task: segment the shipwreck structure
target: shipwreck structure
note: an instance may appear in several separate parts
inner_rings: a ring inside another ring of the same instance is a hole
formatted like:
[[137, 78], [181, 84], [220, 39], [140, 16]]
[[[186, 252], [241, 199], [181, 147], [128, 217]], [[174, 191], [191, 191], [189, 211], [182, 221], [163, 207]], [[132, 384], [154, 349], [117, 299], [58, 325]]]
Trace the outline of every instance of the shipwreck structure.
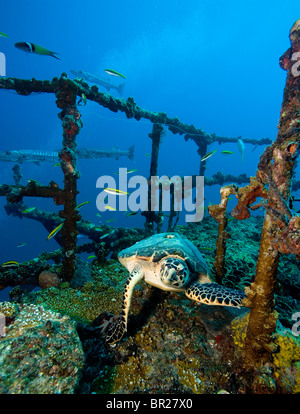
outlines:
[[[290, 203], [292, 185], [295, 190], [300, 188], [300, 183], [292, 182], [293, 170], [299, 145], [300, 117], [300, 71], [295, 67], [300, 51], [300, 19], [293, 26], [290, 32], [291, 47], [280, 59], [280, 66], [288, 72], [280, 116], [277, 139], [273, 142], [267, 138], [259, 140], [243, 139], [245, 144], [260, 145], [268, 145], [261, 157], [255, 177], [248, 177], [243, 174], [239, 176], [225, 175], [219, 172], [210, 177], [205, 177], [205, 185], [221, 184], [221, 203], [209, 207], [209, 214], [217, 220], [219, 227], [215, 266], [218, 283], [222, 282], [226, 250], [227, 228], [227, 203], [229, 195], [236, 195], [238, 203], [231, 214], [235, 219], [244, 220], [250, 216], [250, 211], [262, 207], [266, 210], [257, 265], [255, 280], [247, 290], [245, 305], [251, 308], [245, 347], [247, 356], [245, 366], [252, 368], [271, 360], [275, 347], [272, 338], [276, 325], [276, 316], [274, 312], [274, 291], [279, 254], [291, 253], [300, 257], [300, 217], [291, 213]], [[97, 249], [95, 226], [84, 222], [76, 207], [77, 185], [79, 174], [77, 168], [77, 145], [76, 138], [83, 124], [76, 99], [85, 96], [87, 100], [93, 101], [113, 112], [123, 112], [128, 119], [132, 118], [138, 121], [144, 118], [154, 125], [148, 135], [152, 141], [152, 149], [149, 176], [157, 175], [160, 143], [163, 129], [167, 128], [174, 134], [182, 135], [186, 141], [191, 139], [195, 142], [200, 159], [208, 152], [209, 145], [215, 142], [221, 143], [237, 142], [238, 138], [224, 137], [208, 133], [192, 125], [183, 124], [178, 118], [170, 118], [165, 112], [152, 112], [138, 106], [131, 96], [126, 100], [99, 91], [97, 86], [89, 86], [81, 77], [71, 81], [64, 72], [59, 78], [48, 80], [0, 78], [0, 89], [14, 90], [21, 95], [29, 95], [34, 92], [55, 94], [56, 104], [60, 111], [58, 116], [62, 124], [62, 146], [59, 156], [64, 179], [64, 188], [60, 188], [53, 180], [46, 187], [31, 181], [26, 186], [20, 185], [20, 172], [17, 166], [14, 167], [16, 185], [0, 184], [0, 195], [8, 198], [7, 213], [22, 217], [20, 206], [24, 197], [41, 197], [52, 198], [56, 205], [62, 205], [59, 215], [51, 214], [46, 215], [37, 209], [26, 215], [40, 221], [50, 230], [63, 222], [60, 243], [62, 247], [61, 255], [64, 269], [64, 276], [67, 281], [71, 281], [75, 271], [77, 248], [76, 244], [78, 232], [88, 235], [95, 242], [93, 248], [89, 242], [85, 250]], [[161, 230], [161, 212], [144, 212], [146, 229], [153, 232]], [[168, 230], [172, 229], [176, 223], [176, 212], [172, 211], [169, 218]], [[205, 162], [200, 162], [198, 174], [205, 176]], [[5, 280], [0, 280], [1, 287], [5, 287]], [[264, 200], [255, 204], [257, 198]], [[60, 257], [56, 252], [53, 257]], [[246, 183], [245, 187], [238, 186]]]
[[[77, 150], [76, 138], [83, 124], [76, 100], [84, 95], [87, 100], [93, 101], [113, 112], [123, 111], [128, 119], [133, 118], [138, 121], [143, 118], [149, 120], [153, 125], [152, 132], [148, 133], [152, 141], [152, 149], [149, 173], [149, 177], [157, 175], [160, 141], [164, 126], [173, 133], [183, 135], [186, 141], [190, 139], [195, 142], [200, 159], [207, 153], [208, 147], [213, 142], [225, 143], [230, 142], [236, 142], [238, 138], [224, 137], [206, 133], [193, 125], [184, 124], [177, 118], [170, 118], [164, 112], [155, 113], [139, 107], [131, 96], [126, 100], [114, 97], [106, 93], [99, 92], [98, 87], [94, 85], [90, 87], [81, 77], [71, 81], [64, 72], [60, 78], [55, 78], [50, 81], [42, 81], [34, 79], [28, 80], [12, 78], [0, 78], [0, 89], [14, 90], [21, 95], [28, 95], [32, 93], [53, 93], [56, 97], [56, 105], [61, 111], [58, 115], [62, 122], [63, 134], [62, 149], [58, 154], [64, 177], [64, 188], [59, 188], [55, 182], [51, 181], [48, 186], [43, 186], [31, 180], [26, 186], [20, 185], [20, 171], [17, 163], [14, 168], [15, 186], [4, 184], [0, 186], [0, 195], [5, 196], [10, 204], [6, 206], [7, 213], [21, 216], [20, 205], [24, 197], [42, 197], [53, 198], [55, 204], [64, 206], [57, 217], [36, 211], [26, 213], [26, 217], [40, 220], [49, 231], [59, 224], [64, 223], [59, 240], [63, 250], [62, 254], [66, 280], [71, 280], [75, 270], [76, 244], [76, 239], [78, 232], [78, 224], [81, 218], [76, 209], [77, 181], [80, 177], [76, 167], [77, 158], [95, 158], [98, 154], [91, 150]], [[210, 177], [205, 177], [205, 185], [223, 184], [227, 182], [233, 182], [240, 184], [247, 182], [248, 178], [244, 173], [239, 176], [226, 175], [219, 172]], [[145, 217], [145, 226], [147, 230], [160, 232], [163, 213], [149, 211], [142, 213]], [[261, 145], [271, 144], [271, 139], [265, 138], [260, 140], [250, 139], [244, 139], [244, 144]], [[169, 219], [168, 230], [174, 228], [178, 220], [178, 213], [172, 210]], [[205, 175], [205, 162], [199, 162], [199, 175]], [[88, 232], [84, 228], [79, 231], [84, 234], [90, 235], [92, 226], [88, 227]], [[132, 155], [132, 148], [128, 150], [129, 159]], [[24, 150], [18, 157], [26, 156]], [[12, 203], [20, 203], [15, 208]], [[12, 157], [12, 151], [9, 152], [8, 157]]]

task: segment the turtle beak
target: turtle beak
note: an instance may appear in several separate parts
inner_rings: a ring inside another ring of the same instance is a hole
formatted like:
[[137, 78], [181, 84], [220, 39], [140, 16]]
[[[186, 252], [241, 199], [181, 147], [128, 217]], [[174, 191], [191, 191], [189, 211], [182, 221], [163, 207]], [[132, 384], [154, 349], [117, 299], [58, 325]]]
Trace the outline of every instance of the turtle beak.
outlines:
[[176, 270], [172, 267], [166, 267], [165, 270], [164, 275], [166, 283], [167, 281], [170, 285], [171, 284], [175, 281], [176, 281], [177, 277]]

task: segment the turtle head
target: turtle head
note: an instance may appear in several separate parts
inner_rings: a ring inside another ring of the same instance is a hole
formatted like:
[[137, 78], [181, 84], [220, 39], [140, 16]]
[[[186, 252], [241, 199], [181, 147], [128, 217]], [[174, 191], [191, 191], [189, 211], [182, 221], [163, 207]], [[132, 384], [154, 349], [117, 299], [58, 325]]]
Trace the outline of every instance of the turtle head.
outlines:
[[172, 286], [175, 288], [179, 288], [185, 285], [189, 277], [189, 271], [188, 267], [184, 261], [180, 259], [174, 258], [166, 258], [161, 262], [160, 271], [160, 279], [165, 285]]

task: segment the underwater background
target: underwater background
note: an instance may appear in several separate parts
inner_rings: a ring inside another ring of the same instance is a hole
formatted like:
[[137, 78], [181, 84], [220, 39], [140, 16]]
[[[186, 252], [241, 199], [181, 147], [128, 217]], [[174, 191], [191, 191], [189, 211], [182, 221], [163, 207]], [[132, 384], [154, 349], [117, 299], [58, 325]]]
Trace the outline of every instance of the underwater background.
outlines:
[[[220, 136], [259, 140], [263, 138], [275, 140], [287, 73], [279, 67], [279, 57], [291, 46], [288, 34], [300, 11], [299, 0], [253, 2], [194, 0], [177, 1], [163, 0], [142, 1], [134, 0], [109, 2], [88, 0], [84, 2], [57, 1], [13, 0], [1, 5], [0, 30], [9, 37], [0, 37], [0, 51], [6, 55], [6, 77], [44, 80], [59, 76], [64, 72], [73, 80], [72, 70], [90, 72], [118, 85], [124, 83], [122, 96], [115, 90], [108, 91], [114, 96], [125, 99], [132, 96], [138, 106], [153, 112], [165, 112], [171, 118], [178, 117], [181, 122]], [[230, 354], [232, 345], [227, 343], [223, 322], [232, 318], [225, 313], [224, 319], [215, 309], [203, 310], [207, 322], [198, 325], [197, 312], [184, 302], [184, 313], [174, 299], [167, 306], [165, 296], [156, 296], [158, 307], [157, 319], [151, 320], [153, 329], [161, 333], [163, 321], [169, 318], [180, 334], [180, 341], [168, 331], [163, 363], [156, 352], [153, 362], [139, 360], [143, 373], [139, 372], [130, 387], [126, 382], [135, 368], [121, 364], [116, 375], [111, 373], [112, 359], [100, 348], [104, 363], [95, 362], [86, 332], [80, 333], [88, 366], [95, 364], [102, 376], [98, 381], [94, 372], [90, 379], [85, 371], [81, 392], [161, 392], [157, 379], [160, 365], [167, 371], [173, 350], [177, 347], [184, 347], [185, 359], [181, 364], [176, 360], [174, 369], [182, 379], [180, 387], [166, 385], [162, 392], [215, 392], [227, 384], [231, 372], [218, 353]], [[148, 135], [152, 130], [151, 121], [128, 119], [123, 112], [115, 113], [91, 101], [79, 107], [83, 126], [77, 138], [78, 148], [118, 148], [124, 151], [134, 145], [134, 160], [124, 156], [119, 158], [77, 159], [77, 168], [79, 172], [77, 203], [90, 201], [79, 210], [83, 218], [99, 226], [106, 225], [113, 228], [144, 228], [145, 218], [140, 214], [129, 216], [117, 211], [98, 212], [95, 201], [100, 191], [96, 186], [97, 179], [105, 174], [118, 180], [118, 168], [134, 169], [139, 176], [149, 177], [152, 142]], [[53, 93], [43, 93], [24, 96], [0, 88], [0, 151], [28, 149], [46, 151], [60, 151], [62, 146], [62, 127]], [[29, 297], [24, 319], [33, 312], [30, 306], [45, 305], [59, 312], [70, 306], [69, 315], [81, 323], [90, 322], [97, 316], [97, 293], [106, 307], [104, 291], [109, 286], [107, 298], [117, 304], [112, 287], [116, 287], [120, 299], [124, 280], [129, 273], [116, 261], [111, 260], [102, 268], [97, 263], [93, 268], [96, 291], [88, 284], [78, 293], [65, 286], [57, 293], [41, 289], [35, 298]], [[47, 241], [48, 231], [37, 221], [5, 214], [6, 197], [0, 197], [0, 263], [15, 260], [20, 263], [35, 258], [45, 252], [52, 252], [60, 247], [54, 237]], [[253, 281], [264, 211], [251, 212], [252, 219], [230, 222], [231, 239], [228, 243], [225, 281], [228, 286], [242, 289]], [[200, 159], [194, 141], [184, 141], [184, 135], [174, 134], [164, 127], [158, 162], [158, 176], [189, 176], [199, 174]], [[246, 144], [243, 159], [236, 143], [215, 143], [208, 146], [208, 151], [218, 150], [206, 162], [205, 176], [210, 177], [219, 171], [225, 174], [255, 176], [258, 162], [267, 146]], [[290, 315], [299, 309], [299, 265], [294, 256], [285, 254], [279, 269], [280, 283], [277, 310], [282, 311], [280, 321], [287, 329], [291, 327]], [[218, 225], [205, 210], [205, 218], [199, 226], [179, 230], [198, 246], [200, 242], [209, 265], [212, 270]], [[21, 166], [23, 186], [32, 178], [46, 186], [53, 180], [62, 188], [64, 178], [61, 169], [49, 162], [23, 162]], [[200, 386], [198, 351], [212, 374], [209, 359], [214, 359], [226, 372], [227, 377], [213, 387], [205, 378]], [[56, 52], [59, 60], [47, 56], [25, 53], [14, 46], [15, 42], [32, 42]], [[63, 208], [49, 199], [27, 197], [23, 200], [26, 206], [57, 213]], [[204, 186], [205, 206], [220, 203], [220, 185]], [[15, 184], [12, 169], [14, 162], [0, 162], [0, 184]], [[203, 334], [200, 350], [195, 351], [198, 343], [194, 336], [189, 337], [189, 349], [185, 345], [185, 327], [189, 330], [195, 323]], [[299, 354], [299, 344], [277, 361], [279, 369], [289, 369], [292, 365], [294, 348]], [[155, 341], [151, 330], [136, 337], [134, 346], [143, 348], [149, 339]], [[133, 306], [134, 318], [143, 308], [142, 300], [151, 295], [147, 290], [144, 297], [138, 288], [137, 298]], [[95, 301], [95, 308], [85, 312], [77, 302], [77, 293], [83, 301], [90, 297]], [[299, 391], [299, 372], [296, 380], [292, 384], [280, 384], [285, 393]], [[113, 78], [104, 72], [105, 68], [111, 68], [125, 75], [127, 79]], [[9, 300], [9, 288], [0, 291], [0, 302]], [[205, 332], [211, 333], [211, 350], [205, 348]], [[124, 361], [130, 353], [129, 347], [119, 348]], [[233, 196], [228, 205], [229, 213], [237, 203]], [[240, 336], [237, 332], [233, 342], [241, 346]], [[300, 180], [299, 169], [296, 165], [294, 179]], [[87, 262], [90, 253], [81, 253], [80, 257]], [[146, 387], [144, 378], [152, 378], [150, 387]], [[294, 212], [300, 210], [300, 202], [295, 201]], [[182, 212], [178, 225], [186, 225]], [[138, 328], [131, 328], [128, 336], [133, 336]], [[187, 360], [193, 361], [194, 366], [184, 366]], [[299, 190], [291, 194], [300, 200]], [[210, 323], [215, 317], [221, 326]], [[78, 238], [78, 246], [88, 240]], [[108, 92], [105, 88], [97, 85], [100, 92]], [[225, 156], [220, 153], [225, 150], [233, 153]], [[167, 231], [166, 218], [161, 231]], [[233, 392], [242, 389], [231, 384]], [[167, 377], [162, 376], [162, 383], [168, 383]], [[59, 305], [54, 299], [55, 294], [60, 300]], [[102, 385], [103, 378], [110, 386]], [[290, 296], [284, 301], [287, 291]], [[68, 335], [72, 329], [67, 326]]]
[[[279, 56], [289, 47], [288, 31], [297, 16], [299, 4], [296, 0], [287, 2], [273, 1], [242, 3], [235, 1], [117, 1], [113, 2], [95, 1], [80, 2], [56, 1], [49, 3], [30, 0], [5, 2], [2, 7], [1, 31], [9, 35], [8, 39], [0, 38], [0, 51], [6, 55], [6, 76], [23, 78], [50, 79], [65, 72], [73, 79], [72, 70], [83, 70], [105, 78], [104, 68], [114, 68], [126, 76], [123, 98], [134, 97], [136, 103], [143, 108], [156, 112], [165, 112], [171, 117], [178, 117], [182, 122], [221, 136], [261, 139], [267, 137], [275, 140], [286, 74], [278, 65]], [[85, 218], [99, 224], [95, 199], [100, 191], [96, 186], [96, 179], [102, 175], [112, 175], [121, 167], [139, 170], [135, 173], [148, 177], [150, 165], [151, 141], [148, 136], [153, 126], [146, 120], [128, 120], [123, 113], [113, 113], [91, 101], [81, 108], [83, 127], [78, 137], [78, 147], [97, 147], [108, 148], [116, 146], [124, 150], [135, 145], [134, 160], [123, 157], [119, 159], [77, 160], [80, 173], [78, 202], [91, 201], [81, 212]], [[50, 151], [61, 150], [62, 130], [53, 94], [34, 94], [26, 97], [1, 90], [1, 129], [0, 150], [27, 149]], [[3, 207], [7, 200], [0, 198], [0, 223], [3, 240], [1, 244], [0, 261], [15, 260], [20, 261], [27, 260], [41, 253], [58, 247], [54, 238], [47, 241], [47, 232], [38, 222], [7, 216]], [[198, 174], [200, 161], [195, 143], [166, 130], [160, 150], [158, 168], [158, 175], [187, 175]], [[207, 163], [206, 175], [210, 176], [218, 171], [225, 173], [254, 175], [259, 158], [265, 147], [261, 145], [252, 152], [254, 146], [245, 144], [244, 163], [235, 144], [223, 144], [213, 143], [207, 150], [219, 150]], [[61, 170], [46, 161], [39, 166], [32, 163], [22, 163], [23, 180], [34, 179], [46, 185], [53, 179], [60, 186], [64, 180]], [[143, 216], [124, 217], [123, 212], [102, 212], [102, 222], [112, 219], [111, 226], [143, 226]], [[33, 42], [57, 52], [61, 60], [25, 53], [14, 47], [14, 42]], [[52, 200], [31, 199], [26, 199], [26, 204], [50, 211], [58, 211]], [[13, 184], [12, 163], [1, 162], [1, 183]], [[219, 202], [219, 186], [205, 186], [205, 204]], [[234, 151], [233, 155], [223, 157], [220, 150]], [[23, 248], [16, 248], [19, 243], [28, 243]], [[117, 91], [111, 90], [112, 95], [120, 96]], [[100, 91], [107, 92], [98, 85]]]

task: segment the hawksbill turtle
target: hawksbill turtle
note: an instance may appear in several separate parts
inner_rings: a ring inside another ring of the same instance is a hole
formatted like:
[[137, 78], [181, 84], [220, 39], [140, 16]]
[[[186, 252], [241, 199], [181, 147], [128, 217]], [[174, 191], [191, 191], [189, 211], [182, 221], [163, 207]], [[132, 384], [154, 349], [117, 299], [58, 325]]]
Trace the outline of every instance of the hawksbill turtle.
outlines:
[[128, 314], [129, 312], [133, 290], [137, 283], [144, 279], [146, 283], [163, 290], [177, 292], [184, 291], [187, 297], [195, 301], [210, 305], [215, 305], [237, 307], [243, 306], [242, 301], [245, 295], [242, 291], [228, 288], [212, 282], [208, 275], [209, 269], [203, 257], [193, 243], [183, 236], [177, 233], [159, 233], [138, 242], [132, 246], [121, 251], [118, 255], [119, 262], [126, 267], [130, 273], [125, 285], [123, 293], [122, 308], [120, 315], [113, 318], [113, 322], [106, 325], [104, 329], [106, 337], [106, 343], [113, 344], [119, 341], [123, 336], [127, 329]]

